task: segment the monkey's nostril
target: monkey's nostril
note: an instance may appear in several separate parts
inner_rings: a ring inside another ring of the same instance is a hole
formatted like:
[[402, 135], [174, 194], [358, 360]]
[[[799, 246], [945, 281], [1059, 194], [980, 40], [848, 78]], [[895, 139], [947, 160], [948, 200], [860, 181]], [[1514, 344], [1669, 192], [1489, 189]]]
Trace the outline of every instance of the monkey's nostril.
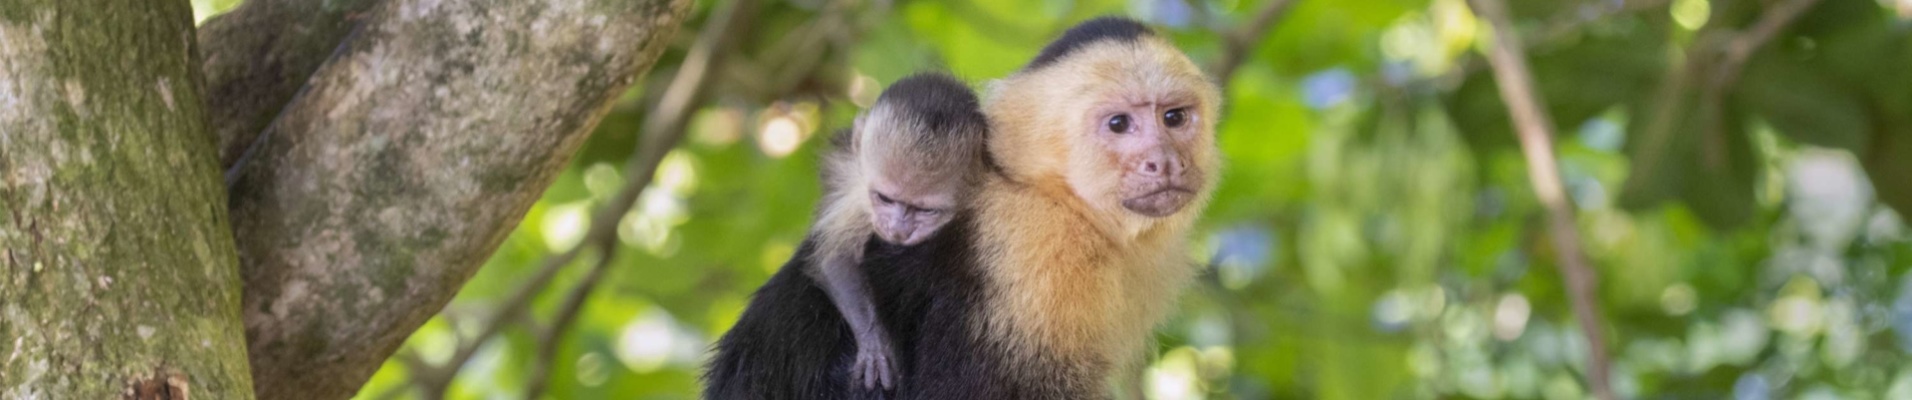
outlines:
[[1143, 171], [1151, 174], [1158, 173], [1160, 168], [1158, 163], [1154, 162], [1143, 162]]

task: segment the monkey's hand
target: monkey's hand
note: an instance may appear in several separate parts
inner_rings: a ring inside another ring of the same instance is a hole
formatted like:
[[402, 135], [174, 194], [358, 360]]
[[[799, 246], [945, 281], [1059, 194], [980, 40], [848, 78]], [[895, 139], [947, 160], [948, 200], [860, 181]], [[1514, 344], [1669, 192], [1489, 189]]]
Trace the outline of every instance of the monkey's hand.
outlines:
[[892, 346], [887, 334], [880, 329], [872, 329], [867, 331], [860, 331], [855, 335], [858, 346], [851, 374], [853, 384], [860, 384], [866, 389], [876, 389], [879, 383], [884, 390], [894, 389], [895, 373]]

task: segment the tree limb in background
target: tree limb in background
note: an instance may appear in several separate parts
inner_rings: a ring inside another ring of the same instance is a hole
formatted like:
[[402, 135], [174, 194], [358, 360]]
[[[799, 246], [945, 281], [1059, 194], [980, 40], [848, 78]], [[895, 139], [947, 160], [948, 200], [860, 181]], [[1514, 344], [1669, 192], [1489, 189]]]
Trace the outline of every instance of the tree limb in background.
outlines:
[[599, 244], [600, 257], [588, 272], [573, 288], [566, 296], [550, 326], [539, 334], [536, 354], [523, 398], [528, 399], [539, 399], [548, 386], [552, 369], [564, 339], [564, 334], [575, 322], [589, 296], [599, 284], [613, 263], [619, 242], [614, 235]]
[[1272, 30], [1274, 26], [1298, 0], [1267, 0], [1250, 21], [1232, 31], [1223, 32], [1222, 40], [1224, 48], [1221, 58], [1212, 65], [1211, 72], [1213, 78], [1225, 82], [1229, 81], [1236, 69], [1247, 60], [1257, 44]]
[[1715, 171], [1727, 168], [1724, 105], [1725, 96], [1737, 82], [1745, 64], [1756, 50], [1772, 39], [1782, 29], [1815, 4], [1819, 0], [1786, 0], [1770, 4], [1750, 30], [1718, 42], [1720, 47], [1710, 53], [1718, 56], [1716, 64], [1701, 63], [1699, 67], [1711, 70], [1701, 90], [1700, 99], [1706, 145], [1703, 152], [1707, 167]]
[[813, 92], [817, 87], [804, 85], [807, 79], [817, 77], [826, 60], [823, 48], [829, 45], [842, 43], [838, 39], [848, 35], [843, 31], [857, 29], [855, 22], [842, 15], [845, 8], [843, 2], [833, 1], [822, 6], [821, 15], [783, 34], [765, 50], [753, 57], [736, 54], [734, 59], [711, 73], [722, 74], [722, 91], [728, 98], [739, 98], [751, 102], [774, 102], [793, 95], [806, 94], [821, 95]]
[[304, 85], [309, 77], [330, 57], [365, 13], [377, 4], [379, 0], [248, 0], [233, 10], [207, 20], [196, 33], [202, 59], [210, 125], [216, 136], [222, 167], [230, 167]]
[[689, 8], [689, 0], [613, 2], [591, 7], [547, 7], [540, 3], [470, 4], [421, 0], [385, 0], [366, 14], [364, 24], [314, 75], [266, 131], [269, 137], [237, 173], [229, 199], [246, 288], [242, 303], [257, 394], [266, 398], [345, 398], [351, 396], [409, 334], [445, 305], [525, 214], [618, 95], [653, 63]]
[[[754, 0], [732, 0], [713, 10], [658, 102], [646, 114], [639, 147], [626, 162], [626, 181], [618, 193], [594, 212], [589, 229], [578, 245], [545, 261], [536, 273], [508, 297], [484, 323], [477, 335], [460, 341], [461, 345], [444, 366], [429, 368], [423, 362], [413, 366], [413, 385], [430, 394], [442, 395], [461, 370], [482, 345], [500, 333], [505, 325], [523, 315], [537, 295], [547, 289], [558, 272], [575, 260], [588, 248], [597, 247], [599, 259], [587, 279], [575, 289], [571, 298], [581, 298], [592, 289], [614, 256], [618, 245], [617, 226], [635, 205], [652, 180], [659, 165], [686, 133], [685, 125], [710, 82], [709, 76], [722, 65], [732, 43], [747, 30], [732, 28], [744, 25], [754, 8]], [[551, 329], [543, 333], [540, 342], [555, 346], [575, 309], [568, 305]], [[541, 357], [547, 356], [545, 344], [540, 344]], [[533, 375], [533, 383], [546, 379]], [[539, 372], [548, 375], [548, 367]]]
[[1664, 150], [1677, 130], [1678, 122], [1689, 101], [1688, 93], [1696, 82], [1701, 85], [1700, 101], [1701, 115], [1704, 119], [1702, 158], [1707, 169], [1721, 170], [1727, 165], [1724, 133], [1722, 126], [1724, 93], [1730, 91], [1749, 57], [1799, 16], [1816, 4], [1818, 0], [1783, 0], [1769, 4], [1749, 31], [1741, 33], [1731, 33], [1724, 25], [1730, 23], [1721, 15], [1727, 7], [1716, 5], [1708, 22], [1695, 35], [1685, 54], [1683, 66], [1668, 69], [1668, 74], [1655, 98], [1655, 110], [1643, 132], [1645, 138], [1625, 185], [1625, 190], [1632, 191], [1646, 180], [1632, 177], [1649, 175], [1660, 169]]
[[1500, 0], [1469, 0], [1473, 10], [1490, 24], [1493, 45], [1489, 52], [1488, 60], [1515, 126], [1528, 169], [1529, 178], [1537, 197], [1546, 208], [1549, 231], [1573, 311], [1588, 345], [1586, 373], [1589, 388], [1598, 399], [1608, 400], [1615, 398], [1609, 383], [1609, 361], [1597, 299], [1597, 277], [1583, 251], [1574, 212], [1564, 190], [1552, 144], [1553, 124], [1534, 88], [1533, 79], [1525, 60], [1524, 50]]

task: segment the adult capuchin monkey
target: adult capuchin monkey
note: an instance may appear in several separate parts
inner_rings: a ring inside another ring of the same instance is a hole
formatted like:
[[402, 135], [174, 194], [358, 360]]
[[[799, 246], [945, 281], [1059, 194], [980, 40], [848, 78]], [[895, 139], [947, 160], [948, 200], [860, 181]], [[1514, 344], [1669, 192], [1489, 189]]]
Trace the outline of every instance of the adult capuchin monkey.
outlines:
[[993, 165], [971, 205], [939, 233], [912, 247], [873, 243], [860, 267], [870, 281], [878, 311], [899, 350], [902, 377], [892, 393], [847, 384], [856, 343], [826, 293], [802, 272], [815, 243], [806, 243], [795, 258], [759, 290], [739, 322], [720, 341], [706, 374], [707, 399], [825, 399], [848, 398], [954, 399], [1092, 399], [1112, 397], [1114, 375], [1142, 360], [1153, 327], [1165, 316], [1196, 271], [1185, 258], [1186, 235], [1212, 191], [1221, 164], [1213, 135], [1220, 100], [1218, 90], [1182, 52], [1141, 24], [1127, 19], [1101, 18], [1080, 24], [1046, 47], [1026, 68], [991, 85], [983, 108], [990, 120], [986, 160]]

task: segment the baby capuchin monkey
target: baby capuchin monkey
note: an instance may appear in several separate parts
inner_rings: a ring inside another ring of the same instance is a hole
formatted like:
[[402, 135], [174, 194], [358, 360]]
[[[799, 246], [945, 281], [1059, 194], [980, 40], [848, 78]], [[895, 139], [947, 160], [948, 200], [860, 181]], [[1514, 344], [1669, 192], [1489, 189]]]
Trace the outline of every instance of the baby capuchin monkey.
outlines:
[[805, 271], [820, 284], [850, 326], [857, 348], [849, 378], [867, 389], [893, 388], [897, 377], [891, 339], [879, 320], [869, 285], [859, 267], [867, 242], [872, 235], [887, 243], [909, 246], [923, 242], [951, 221], [973, 193], [983, 171], [987, 121], [981, 111], [978, 98], [964, 82], [944, 74], [924, 73], [903, 78], [886, 89], [867, 112], [858, 117], [849, 133], [837, 135], [835, 150], [827, 154], [824, 163], [825, 192], [813, 230], [817, 246], [810, 259], [813, 268]]

